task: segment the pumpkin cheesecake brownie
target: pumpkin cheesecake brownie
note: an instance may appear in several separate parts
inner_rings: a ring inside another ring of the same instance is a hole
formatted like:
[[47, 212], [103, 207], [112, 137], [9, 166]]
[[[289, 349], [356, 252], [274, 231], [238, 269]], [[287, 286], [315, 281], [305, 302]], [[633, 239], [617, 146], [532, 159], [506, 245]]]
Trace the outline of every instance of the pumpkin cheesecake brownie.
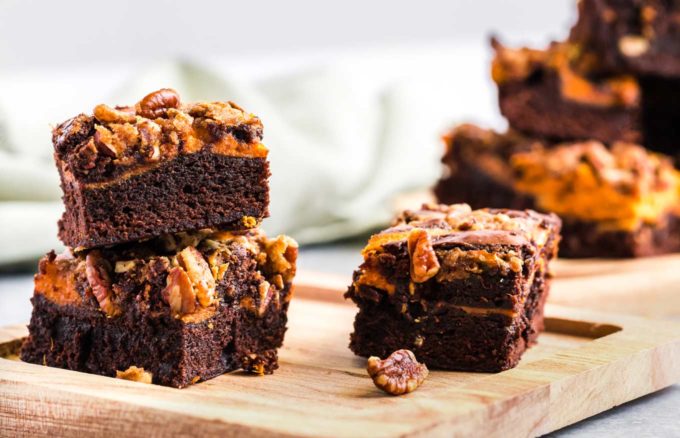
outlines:
[[499, 133], [470, 125], [462, 125], [452, 130], [445, 138], [446, 152], [442, 160], [445, 167], [444, 173], [434, 190], [440, 202], [468, 202], [474, 207], [480, 206], [529, 208], [558, 214], [563, 222], [560, 255], [571, 257], [634, 257], [680, 251], [680, 175], [668, 157], [647, 151], [639, 145], [617, 142], [608, 147], [597, 141], [557, 143], [526, 136], [513, 131]]
[[65, 212], [59, 224], [59, 236], [67, 246], [78, 249], [112, 245], [154, 237], [164, 234], [209, 228], [223, 230], [241, 230], [256, 227], [268, 214], [269, 192], [268, 188], [269, 166], [266, 147], [261, 143], [263, 127], [259, 119], [231, 102], [182, 103], [178, 94], [172, 89], [162, 89], [148, 95], [132, 106], [114, 107], [102, 104], [95, 107], [91, 115], [81, 114], [57, 126], [53, 132], [55, 159], [61, 178]]
[[680, 3], [672, 1], [650, 0], [582, 0], [578, 2], [579, 8], [578, 20], [571, 30], [569, 40], [585, 52], [593, 67], [602, 72], [628, 72], [643, 76], [659, 76], [671, 78], [680, 78], [680, 48], [678, 36], [680, 32]]
[[492, 76], [498, 87], [499, 102], [502, 114], [507, 118], [511, 128], [532, 136], [544, 138], [554, 141], [596, 140], [606, 143], [619, 141], [639, 143], [651, 149], [675, 157], [680, 165], [680, 129], [677, 122], [680, 116], [677, 103], [680, 98], [680, 78], [653, 76], [636, 76], [624, 71], [604, 75], [595, 73], [597, 60], [583, 51], [582, 46], [571, 42], [554, 43], [546, 50], [537, 50], [526, 48], [514, 49], [505, 47], [497, 41], [493, 41], [495, 56], [492, 66]]
[[358, 355], [386, 357], [396, 350], [409, 349], [429, 367], [453, 370], [497, 372], [515, 366], [528, 346], [534, 343], [543, 326], [543, 308], [549, 287], [549, 262], [556, 255], [559, 241], [560, 220], [557, 216], [540, 214], [529, 210], [482, 209], [473, 211], [467, 204], [450, 205], [424, 205], [421, 210], [403, 212], [391, 227], [371, 237], [363, 252], [364, 262], [356, 271], [346, 296], [359, 306], [349, 347]]
[[594, 79], [586, 76], [573, 65], [574, 47], [566, 43], [553, 43], [546, 51], [527, 48], [513, 49], [504, 46], [497, 41], [492, 40], [495, 55], [492, 65], [492, 77], [498, 88], [498, 95], [501, 112], [507, 119], [512, 128], [535, 136], [553, 139], [596, 139], [604, 142], [623, 141], [638, 142], [642, 137], [640, 126], [640, 89], [636, 79], [627, 75], [621, 75]]
[[20, 352], [23, 361], [107, 376], [115, 376], [175, 387], [183, 387], [240, 368], [260, 374], [270, 373], [277, 368], [277, 349], [281, 346], [286, 328], [286, 315], [296, 268], [297, 244], [287, 237], [268, 238], [257, 229], [243, 232], [206, 232], [181, 233], [109, 249], [93, 249], [74, 254], [70, 251], [57, 255], [53, 252], [42, 259], [36, 276], [29, 335]]

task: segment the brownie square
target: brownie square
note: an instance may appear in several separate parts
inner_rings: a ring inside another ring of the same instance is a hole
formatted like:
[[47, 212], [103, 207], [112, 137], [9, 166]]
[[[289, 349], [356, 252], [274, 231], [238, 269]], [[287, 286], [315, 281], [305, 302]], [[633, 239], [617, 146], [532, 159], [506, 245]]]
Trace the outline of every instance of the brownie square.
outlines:
[[591, 139], [607, 142], [621, 141], [638, 142], [642, 140], [640, 97], [640, 86], [635, 78], [623, 75], [599, 78], [587, 77], [572, 65], [574, 48], [564, 43], [554, 43], [546, 50], [537, 50], [525, 48], [517, 49], [506, 48], [496, 40], [492, 42], [495, 52], [492, 68], [492, 76], [498, 87], [498, 95], [501, 112], [508, 120], [513, 129], [536, 136], [557, 140], [582, 140]]
[[137, 379], [179, 388], [241, 368], [261, 374], [273, 372], [277, 367], [277, 350], [283, 342], [287, 319], [286, 315], [296, 266], [297, 244], [285, 235], [271, 240], [257, 230], [243, 232], [203, 232], [169, 235], [142, 243], [129, 244], [112, 249], [96, 249], [77, 253], [49, 254], [41, 260], [39, 271], [35, 278], [34, 307], [29, 329], [29, 336], [21, 348], [21, 359], [28, 362], [96, 374]]
[[680, 28], [680, 4], [674, 1], [652, 0], [583, 0], [578, 2], [579, 8], [579, 16], [570, 33], [569, 40], [580, 48], [591, 61], [593, 68], [600, 72], [626, 72], [646, 76], [658, 76], [680, 78], [680, 46], [679, 42]]
[[230, 102], [182, 104], [175, 90], [163, 89], [150, 94], [134, 106], [113, 108], [106, 105], [95, 106], [92, 116], [81, 114], [59, 125], [53, 132], [55, 159], [61, 178], [65, 212], [59, 224], [59, 237], [69, 248], [84, 249], [112, 245], [156, 237], [163, 234], [208, 228], [224, 230], [241, 230], [255, 227], [268, 214], [269, 192], [268, 188], [269, 166], [266, 149], [261, 143], [262, 125], [259, 119]]
[[563, 222], [560, 255], [570, 257], [638, 257], [680, 251], [680, 173], [674, 169], [670, 159], [662, 155], [649, 152], [640, 146], [617, 142], [609, 148], [598, 142], [575, 142], [558, 144], [510, 131], [503, 134], [470, 125], [460, 125], [446, 136], [446, 152], [443, 158], [444, 173], [434, 190], [439, 201], [444, 203], [467, 202], [474, 208], [485, 206], [498, 207], [529, 208], [558, 214]]
[[620, 141], [640, 143], [653, 150], [673, 156], [680, 165], [680, 110], [676, 103], [680, 97], [680, 78], [668, 78], [657, 76], [646, 76], [636, 77], [626, 74], [597, 75], [593, 73], [592, 61], [576, 45], [569, 43], [553, 43], [547, 50], [511, 49], [494, 40], [493, 45], [496, 52], [492, 68], [493, 78], [498, 87], [498, 95], [501, 112], [508, 120], [511, 127], [526, 134], [554, 141], [597, 140], [606, 143]]
[[371, 237], [363, 252], [364, 262], [354, 274], [353, 281], [346, 294], [359, 308], [349, 346], [357, 355], [386, 357], [397, 349], [411, 349], [418, 359], [429, 367], [451, 370], [496, 372], [514, 367], [527, 347], [532, 344], [543, 327], [543, 309], [549, 286], [547, 276], [550, 260], [556, 255], [559, 239], [560, 220], [554, 215], [544, 215], [529, 210], [483, 209], [473, 211], [468, 205], [426, 205], [419, 211], [406, 211], [398, 217], [392, 227]]

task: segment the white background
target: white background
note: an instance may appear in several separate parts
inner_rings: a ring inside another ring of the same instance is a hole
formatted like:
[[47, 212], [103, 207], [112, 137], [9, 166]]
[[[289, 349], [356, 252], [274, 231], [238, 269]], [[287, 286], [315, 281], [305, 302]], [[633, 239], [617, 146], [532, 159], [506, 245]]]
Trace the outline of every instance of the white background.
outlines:
[[408, 45], [457, 40], [484, 41], [491, 32], [496, 32], [516, 42], [537, 42], [564, 36], [575, 15], [575, 2], [571, 0], [473, 0], [369, 1], [349, 0], [332, 2], [309, 0], [267, 1], [145, 1], [123, 0], [108, 2], [81, 0], [40, 1], [30, 0], [0, 0], [0, 63], [5, 68], [45, 67], [92, 63], [146, 62], [177, 56], [233, 55], [246, 56], [382, 46]]

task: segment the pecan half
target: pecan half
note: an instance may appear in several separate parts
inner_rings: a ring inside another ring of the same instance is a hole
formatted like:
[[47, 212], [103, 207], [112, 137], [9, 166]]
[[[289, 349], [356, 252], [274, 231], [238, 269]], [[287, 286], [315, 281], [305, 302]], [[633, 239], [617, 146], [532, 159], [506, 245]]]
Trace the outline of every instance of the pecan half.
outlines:
[[114, 146], [113, 133], [104, 127], [98, 126], [96, 129], [94, 136], [94, 143], [96, 147], [98, 152], [104, 155], [112, 158], [116, 158], [118, 154], [116, 147]]
[[177, 255], [177, 260], [180, 266], [186, 271], [194, 290], [200, 306], [206, 307], [212, 304], [215, 299], [215, 290], [216, 284], [209, 265], [201, 253], [194, 246], [188, 246]]
[[131, 123], [136, 121], [136, 117], [135, 114], [116, 109], [104, 104], [100, 104], [94, 108], [93, 113], [94, 117], [101, 122], [106, 123]]
[[149, 120], [144, 120], [137, 125], [140, 141], [140, 149], [145, 158], [150, 161], [158, 161], [160, 158], [161, 128], [158, 124]]
[[394, 352], [387, 358], [383, 360], [375, 356], [369, 358], [367, 364], [367, 371], [373, 380], [374, 385], [389, 394], [394, 395], [400, 395], [415, 391], [424, 381], [429, 373], [425, 364], [418, 363], [414, 354], [409, 350], [402, 349]]
[[408, 240], [408, 250], [411, 262], [411, 267], [410, 271], [411, 279], [416, 283], [421, 283], [426, 281], [433, 277], [439, 272], [440, 266], [436, 255], [433, 248], [431, 238], [425, 229], [415, 228], [409, 233]]
[[166, 287], [162, 292], [162, 296], [165, 301], [170, 307], [172, 315], [176, 317], [180, 317], [185, 315], [194, 313], [196, 309], [196, 296], [188, 274], [181, 267], [176, 267], [171, 269], [167, 276]]
[[99, 304], [103, 312], [109, 317], [116, 316], [120, 312], [116, 305], [112, 302], [112, 295], [111, 282], [107, 267], [107, 263], [103, 258], [99, 250], [93, 250], [87, 254], [85, 267], [86, 273], [86, 277], [91, 288], [92, 292]]
[[53, 141], [56, 152], [60, 155], [71, 152], [77, 145], [90, 136], [94, 127], [94, 119], [84, 114], [81, 114], [60, 124], [53, 132]]
[[155, 119], [166, 115], [168, 109], [180, 107], [180, 99], [178, 94], [175, 90], [168, 88], [164, 88], [151, 93], [147, 95], [135, 106], [137, 114], [148, 119]]

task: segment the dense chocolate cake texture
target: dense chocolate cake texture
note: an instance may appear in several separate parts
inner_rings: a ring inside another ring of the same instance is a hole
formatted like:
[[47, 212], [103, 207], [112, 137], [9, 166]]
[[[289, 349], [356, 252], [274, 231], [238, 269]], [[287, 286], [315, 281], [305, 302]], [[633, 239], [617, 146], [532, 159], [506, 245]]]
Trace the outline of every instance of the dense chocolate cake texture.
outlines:
[[208, 102], [183, 104], [175, 90], [162, 89], [146, 96], [134, 106], [114, 108], [103, 104], [95, 107], [92, 115], [81, 114], [59, 125], [53, 132], [55, 159], [60, 174], [66, 210], [59, 224], [59, 237], [68, 246], [80, 249], [112, 245], [154, 237], [163, 234], [207, 228], [226, 230], [241, 230], [255, 227], [268, 214], [269, 192], [268, 188], [269, 166], [267, 159], [268, 152], [262, 143], [262, 124], [258, 118], [230, 102]]
[[409, 349], [429, 367], [441, 369], [496, 372], [516, 366], [526, 348], [534, 343], [543, 326], [543, 308], [549, 287], [548, 272], [550, 260], [556, 255], [559, 240], [560, 220], [554, 215], [544, 215], [528, 210], [487, 209], [471, 210], [468, 205], [426, 205], [419, 211], [406, 211], [398, 217], [392, 227], [371, 237], [363, 251], [364, 261], [356, 271], [346, 296], [359, 306], [349, 347], [358, 355], [386, 357], [396, 350]]

